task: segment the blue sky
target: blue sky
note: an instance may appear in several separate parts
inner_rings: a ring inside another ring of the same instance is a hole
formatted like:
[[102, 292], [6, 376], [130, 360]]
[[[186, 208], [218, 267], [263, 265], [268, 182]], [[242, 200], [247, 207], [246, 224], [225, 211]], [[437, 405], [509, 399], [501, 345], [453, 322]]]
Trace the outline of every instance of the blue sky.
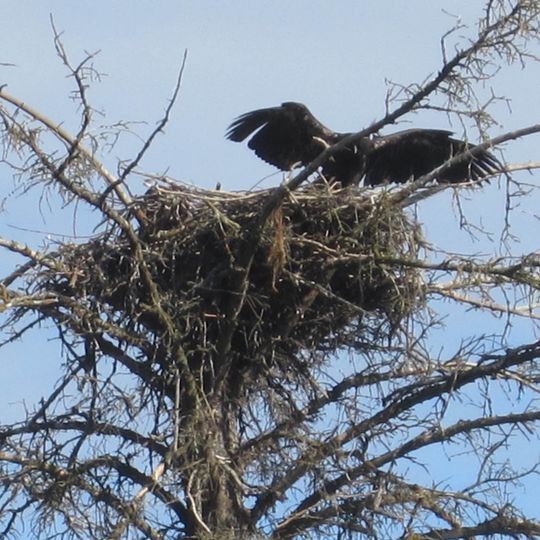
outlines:
[[[170, 96], [185, 49], [189, 52], [180, 97], [164, 134], [159, 137], [141, 165], [146, 172], [162, 173], [204, 187], [212, 187], [219, 181], [226, 190], [246, 189], [270, 174], [263, 186], [277, 185], [283, 177], [243, 146], [224, 140], [225, 129], [235, 116], [249, 110], [293, 100], [305, 102], [319, 119], [337, 131], [355, 131], [383, 116], [387, 79], [404, 84], [423, 81], [441, 67], [440, 36], [460, 19], [469, 26], [456, 35], [471, 36], [482, 7], [481, 1], [373, 0], [328, 2], [320, 0], [234, 1], [139, 1], [127, 0], [82, 2], [5, 0], [0, 4], [0, 62], [15, 65], [0, 67], [0, 83], [7, 84], [7, 91], [23, 99], [73, 131], [77, 126], [77, 107], [69, 100], [70, 80], [54, 52], [50, 14], [75, 64], [88, 52], [100, 51], [93, 64], [105, 76], [89, 90], [90, 101], [104, 116], [96, 115], [96, 126], [128, 120], [147, 123], [133, 126], [141, 138], [148, 134], [162, 114]], [[34, 342], [0, 351], [0, 361], [7, 367], [0, 389], [8, 402], [30, 399], [57, 376], [50, 368], [56, 360], [56, 343], [43, 344], [41, 332], [33, 332]], [[511, 97], [511, 108], [501, 104], [495, 109], [501, 126], [493, 129], [493, 135], [537, 122], [540, 66], [532, 64], [524, 69], [518, 66], [502, 70], [493, 83], [495, 93]], [[41, 215], [33, 205], [38, 203], [38, 196], [8, 200], [6, 211], [0, 215], [0, 234], [19, 238], [39, 247], [44, 235], [14, 228], [36, 229], [54, 234], [73, 231], [72, 214], [61, 211], [53, 199], [50, 210], [43, 204]], [[500, 247], [484, 240], [473, 240], [459, 228], [450, 192], [425, 203], [418, 210], [428, 240], [448, 250], [475, 253], [496, 253]], [[500, 234], [505, 203], [504, 185], [496, 183], [482, 189], [465, 193], [464, 208], [473, 223], [486, 225], [497, 238]], [[537, 188], [512, 215], [513, 230], [520, 240], [510, 246], [514, 254], [538, 249], [538, 223], [535, 213], [540, 201]], [[453, 351], [462, 335], [498, 328], [505, 322], [471, 312], [452, 318], [449, 310], [448, 331], [438, 340]], [[539, 158], [539, 136], [506, 145], [506, 157], [511, 163]], [[114, 171], [119, 159], [131, 159], [137, 152], [141, 141], [135, 136], [126, 136], [102, 159]], [[454, 128], [443, 114], [423, 113], [409, 118], [408, 126]], [[530, 322], [518, 321], [510, 341], [518, 343], [535, 335]], [[75, 230], [86, 234], [96, 222], [96, 214], [81, 211]], [[2, 195], [14, 187], [7, 170], [2, 169]], [[132, 189], [141, 192], [140, 182], [133, 180]], [[522, 176], [538, 186], [538, 177]], [[480, 91], [486, 94], [492, 90], [488, 85]]]
[[[248, 110], [293, 100], [305, 102], [324, 123], [337, 130], [353, 131], [366, 126], [383, 115], [386, 78], [404, 84], [421, 81], [441, 68], [440, 36], [459, 20], [471, 24], [458, 35], [471, 35], [483, 2], [418, 0], [411, 2], [382, 0], [328, 2], [322, 1], [211, 2], [159, 1], [120, 1], [111, 2], [95, 1], [83, 11], [81, 2], [1, 2], [0, 15], [5, 24], [0, 37], [0, 62], [13, 63], [15, 67], [0, 67], [8, 91], [25, 99], [71, 129], [77, 128], [76, 106], [68, 101], [70, 82], [54, 51], [49, 17], [52, 15], [74, 62], [81, 60], [85, 52], [101, 51], [93, 64], [105, 76], [88, 93], [94, 105], [105, 117], [96, 116], [96, 124], [127, 120], [148, 122], [148, 126], [136, 126], [139, 136], [147, 134], [161, 115], [172, 90], [184, 50], [189, 50], [181, 95], [164, 136], [158, 138], [142, 166], [149, 172], [167, 172], [173, 177], [210, 188], [219, 180], [225, 189], [247, 188], [276, 170], [251, 155], [244, 146], [226, 141], [223, 136], [226, 127], [234, 117]], [[529, 89], [540, 86], [539, 67], [504, 69], [496, 81], [495, 92], [512, 96], [512, 111], [502, 104], [497, 109], [502, 128], [493, 130], [493, 134], [529, 123], [536, 94]], [[104, 160], [114, 171], [118, 158], [129, 159], [138, 150], [138, 139], [126, 136]], [[422, 113], [410, 118], [408, 126], [453, 128], [460, 133], [460, 126], [449, 126], [447, 118], [442, 114]], [[510, 158], [518, 161], [531, 157], [526, 143], [513, 143]], [[263, 184], [274, 185], [283, 178], [277, 173]]]
[[[147, 168], [159, 170], [169, 166], [171, 175], [210, 187], [219, 179], [228, 189], [250, 186], [253, 180], [273, 170], [249, 157], [241, 147], [223, 140], [223, 131], [232, 118], [246, 110], [290, 100], [305, 101], [322, 120], [338, 130], [353, 131], [379, 118], [384, 110], [385, 78], [402, 83], [419, 82], [440, 67], [440, 35], [455, 23], [455, 16], [443, 14], [442, 7], [464, 20], [474, 21], [480, 10], [482, 2], [436, 2], [354, 1], [332, 2], [304, 0], [263, 2], [97, 1], [83, 11], [79, 2], [3, 2], [0, 12], [5, 23], [1, 38], [1, 61], [15, 63], [16, 67], [3, 69], [3, 78], [12, 93], [23, 96], [56, 118], [66, 119], [66, 96], [69, 86], [53, 50], [49, 15], [53, 14], [57, 28], [64, 31], [63, 41], [74, 60], [82, 58], [83, 51], [101, 51], [94, 65], [107, 76], [90, 92], [96, 107], [105, 110], [108, 120], [157, 120], [169, 96], [185, 49], [190, 53], [181, 96], [165, 137], [160, 138], [145, 164]], [[526, 114], [532, 95], [525, 91], [514, 105], [514, 115], [504, 114], [505, 125], [513, 124], [522, 107]], [[448, 126], [446, 119], [424, 115], [415, 124]], [[122, 148], [133, 148], [133, 139]]]
[[[467, 25], [456, 33], [456, 38], [472, 36], [483, 3], [463, 0], [402, 2], [382, 0], [328, 2], [320, 0], [240, 2], [199, 1], [120, 1], [86, 4], [64, 1], [39, 2], [11, 1], [1, 2], [0, 62], [15, 64], [0, 69], [6, 89], [73, 130], [77, 128], [77, 106], [68, 99], [72, 85], [54, 51], [50, 18], [51, 14], [74, 64], [90, 52], [100, 51], [93, 64], [104, 76], [88, 91], [91, 102], [103, 115], [95, 114], [95, 127], [120, 121], [147, 122], [133, 125], [140, 138], [148, 134], [161, 116], [171, 94], [185, 49], [189, 54], [180, 97], [164, 134], [159, 136], [140, 167], [150, 173], [167, 173], [172, 177], [204, 187], [213, 187], [219, 181], [225, 189], [247, 189], [266, 177], [261, 186], [277, 185], [284, 176], [257, 158], [245, 146], [225, 140], [224, 131], [235, 116], [254, 108], [272, 106], [286, 100], [304, 101], [321, 120], [335, 130], [354, 131], [383, 116], [387, 79], [404, 84], [423, 81], [441, 67], [440, 36], [459, 21]], [[44, 235], [17, 230], [13, 226], [55, 234], [90, 233], [97, 217], [79, 208], [75, 227], [71, 212], [61, 212], [53, 198], [50, 209], [36, 198], [11, 199], [0, 219], [0, 227], [15, 237], [39, 246]], [[485, 95], [490, 92], [511, 97], [510, 107], [500, 103], [494, 111], [501, 125], [492, 129], [493, 135], [535, 122], [534, 114], [540, 79], [539, 65], [504, 67], [493, 82], [478, 89]], [[447, 250], [480, 253], [498, 252], [500, 246], [473, 239], [460, 229], [452, 193], [442, 193], [417, 208], [428, 240]], [[504, 183], [495, 182], [489, 187], [460, 193], [467, 217], [476, 225], [487, 226], [496, 238], [500, 237], [506, 200]], [[535, 213], [540, 200], [537, 188], [511, 216], [518, 241], [510, 246], [513, 254], [537, 250]], [[114, 171], [119, 159], [128, 160], [137, 153], [141, 140], [134, 135], [124, 135], [114, 149], [102, 156], [107, 166]], [[386, 132], [409, 126], [450, 128], [461, 134], [460, 125], [450, 125], [444, 114], [422, 112], [406, 119], [401, 126], [386, 127]], [[505, 157], [512, 163], [538, 158], [538, 136], [506, 144]], [[6, 171], [3, 187], [7, 192], [14, 187]], [[142, 190], [139, 179], [129, 181], [136, 193]], [[477, 135], [472, 129], [468, 135], [473, 141]], [[523, 172], [520, 178], [533, 178]]]

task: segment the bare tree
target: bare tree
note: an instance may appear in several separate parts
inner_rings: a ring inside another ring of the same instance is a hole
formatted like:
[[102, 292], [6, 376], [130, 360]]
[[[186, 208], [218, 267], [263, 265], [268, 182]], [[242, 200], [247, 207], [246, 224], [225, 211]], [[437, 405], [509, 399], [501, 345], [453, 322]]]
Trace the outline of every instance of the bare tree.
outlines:
[[[460, 41], [452, 31], [442, 39], [442, 69], [421, 85], [389, 86], [386, 116], [363, 131], [325, 150], [315, 161], [283, 185], [266, 191], [233, 193], [195, 189], [159, 177], [145, 194], [134, 197], [125, 186], [155, 137], [166, 124], [180, 86], [182, 71], [166, 113], [134, 159], [114, 175], [101, 164], [86, 89], [94, 75], [90, 57], [73, 66], [56, 32], [57, 53], [73, 78], [81, 112], [80, 129], [74, 136], [15, 97], [0, 91], [4, 163], [10, 164], [21, 186], [56, 190], [68, 205], [85, 204], [97, 211], [101, 227], [93, 239], [37, 249], [0, 237], [1, 246], [25, 259], [0, 281], [3, 345], [25, 338], [29, 330], [47, 321], [57, 329], [65, 366], [59, 382], [17, 422], [0, 429], [0, 535], [14, 538], [26, 527], [38, 538], [297, 538], [306, 537], [436, 539], [540, 536], [540, 523], [514, 502], [516, 486], [538, 475], [538, 466], [525, 467], [508, 459], [508, 449], [536, 439], [539, 341], [506, 348], [503, 336], [479, 336], [459, 346], [450, 357], [433, 354], [430, 340], [439, 321], [435, 301], [441, 298], [487, 313], [538, 321], [539, 253], [506, 256], [448, 255], [427, 242], [411, 208], [443, 190], [453, 189], [458, 197], [464, 187], [433, 184], [441, 169], [405, 185], [377, 190], [310, 185], [305, 181], [341, 147], [415, 111], [430, 108], [477, 126], [485, 136], [484, 148], [540, 132], [540, 124], [488, 138], [487, 131], [497, 124], [490, 112], [493, 96], [482, 102], [476, 90], [506, 64], [536, 61], [531, 52], [540, 35], [540, 3], [536, 0], [488, 0], [474, 40]], [[457, 487], [450, 474], [438, 475], [425, 451], [452, 452], [471, 456], [472, 481]], [[510, 172], [538, 166], [509, 164], [503, 180], [523, 195], [526, 187]], [[493, 408], [494, 394], [504, 398]], [[523, 396], [518, 409], [512, 397]]]

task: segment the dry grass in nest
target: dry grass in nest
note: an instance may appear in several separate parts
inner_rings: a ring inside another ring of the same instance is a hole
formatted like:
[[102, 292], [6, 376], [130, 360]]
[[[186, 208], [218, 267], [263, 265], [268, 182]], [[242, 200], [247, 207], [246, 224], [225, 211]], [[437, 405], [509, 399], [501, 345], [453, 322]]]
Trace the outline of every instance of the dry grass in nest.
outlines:
[[[251, 365], [289, 368], [295, 363], [305, 366], [339, 347], [350, 347], [362, 351], [377, 345], [394, 331], [399, 322], [418, 308], [421, 299], [418, 272], [398, 261], [416, 257], [419, 235], [415, 224], [382, 193], [357, 189], [333, 190], [325, 186], [309, 186], [291, 194], [273, 214], [264, 227], [246, 283], [246, 294], [231, 341], [229, 361], [240, 370]], [[245, 248], [246, 231], [252, 230], [270, 191], [230, 193], [166, 184], [154, 187], [135, 202], [146, 216], [144, 228], [139, 230], [144, 261], [159, 292], [161, 309], [174, 321], [174, 329], [165, 328], [152, 306], [151, 297], [132, 247], [121, 230], [114, 229], [83, 245], [64, 245], [59, 256], [80, 276], [74, 281], [58, 275], [48, 276], [42, 284], [42, 288], [58, 290], [90, 303], [115, 324], [149, 337], [160, 339], [172, 330], [191, 360], [199, 366], [217, 354], [216, 345], [225, 323], [226, 305], [239, 291], [231, 290], [239, 255]]]

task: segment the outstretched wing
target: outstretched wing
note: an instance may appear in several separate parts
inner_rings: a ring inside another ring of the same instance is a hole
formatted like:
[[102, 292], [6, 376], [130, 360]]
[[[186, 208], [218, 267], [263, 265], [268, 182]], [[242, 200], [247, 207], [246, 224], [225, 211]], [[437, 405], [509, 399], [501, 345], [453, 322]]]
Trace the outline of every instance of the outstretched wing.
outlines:
[[298, 164], [305, 165], [309, 163], [314, 159], [325, 149], [325, 145], [331, 145], [339, 139], [340, 135], [330, 130], [320, 123], [302, 103], [287, 102], [278, 107], [255, 110], [244, 114], [237, 118], [229, 127], [226, 135], [229, 140], [240, 142], [251, 136], [248, 145], [260, 158], [283, 170], [289, 170]]
[[[411, 129], [374, 139], [374, 148], [367, 158], [365, 184], [370, 185], [376, 185], [387, 182], [395, 182], [402, 183], [419, 177], [430, 172], [444, 163], [451, 158], [476, 146], [451, 137], [452, 133], [448, 131], [429, 129]], [[437, 181], [455, 183], [479, 180], [488, 175], [493, 174], [501, 170], [501, 165], [489, 151], [481, 151], [445, 171]]]

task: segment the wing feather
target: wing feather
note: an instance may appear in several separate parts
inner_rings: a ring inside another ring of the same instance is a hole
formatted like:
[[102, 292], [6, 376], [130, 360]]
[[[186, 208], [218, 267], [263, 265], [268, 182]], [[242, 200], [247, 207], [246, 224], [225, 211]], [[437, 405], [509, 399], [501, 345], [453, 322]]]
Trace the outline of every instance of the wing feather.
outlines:
[[[441, 165], [454, 156], [475, 148], [475, 145], [451, 137], [451, 131], [429, 129], [410, 129], [376, 139], [374, 149], [367, 158], [365, 184], [370, 185], [377, 185], [387, 182], [396, 182], [401, 183], [418, 178], [430, 172]], [[476, 181], [501, 170], [501, 165], [489, 151], [482, 151], [445, 171], [438, 181], [443, 182], [456, 183], [470, 181]]]
[[289, 170], [297, 164], [306, 165], [318, 156], [324, 149], [324, 143], [331, 144], [340, 136], [333, 132], [320, 123], [303, 104], [288, 102], [277, 107], [255, 110], [239, 116], [229, 127], [226, 135], [228, 139], [239, 143], [249, 137], [248, 146], [262, 159], [282, 170]]

